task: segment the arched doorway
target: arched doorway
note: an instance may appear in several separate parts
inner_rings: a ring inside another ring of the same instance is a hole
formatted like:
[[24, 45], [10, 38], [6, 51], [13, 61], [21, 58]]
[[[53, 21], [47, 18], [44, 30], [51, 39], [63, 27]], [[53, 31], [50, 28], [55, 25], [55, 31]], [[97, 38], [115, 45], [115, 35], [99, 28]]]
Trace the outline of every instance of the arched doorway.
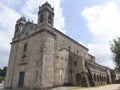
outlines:
[[99, 83], [99, 75], [97, 73], [97, 80]]
[[76, 79], [76, 85], [79, 86], [81, 85], [81, 74], [79, 73], [77, 73], [75, 77]]
[[94, 74], [94, 79], [96, 83], [96, 74]]

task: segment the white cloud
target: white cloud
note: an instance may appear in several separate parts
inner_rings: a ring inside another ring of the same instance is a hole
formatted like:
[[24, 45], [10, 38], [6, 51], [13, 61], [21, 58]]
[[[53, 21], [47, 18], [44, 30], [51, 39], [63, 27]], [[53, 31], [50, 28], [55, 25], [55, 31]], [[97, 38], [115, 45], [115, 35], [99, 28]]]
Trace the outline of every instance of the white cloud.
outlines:
[[[55, 23], [54, 21], [54, 26], [59, 30], [63, 32], [65, 32], [65, 19], [63, 15], [63, 10], [60, 5], [62, 1], [63, 0], [46, 0], [52, 5], [50, 6], [54, 7], [55, 19], [54, 18]], [[38, 11], [38, 7], [47, 1], [45, 0], [35, 0], [37, 1], [31, 0], [27, 0], [23, 6], [21, 12], [22, 10], [23, 15], [26, 16], [31, 19], [31, 18], [35, 21], [33, 22], [37, 22], [37, 14], [36, 14]]]
[[0, 21], [0, 58], [1, 56], [0, 63], [0, 67], [2, 67], [6, 65], [7, 65], [9, 56], [10, 44], [9, 44], [12, 38], [12, 37], [14, 30], [14, 26], [16, 22], [16, 18], [17, 20], [20, 16], [20, 15], [10, 8], [9, 8], [2, 3], [0, 1], [0, 18], [1, 16]]
[[21, 7], [25, 0], [0, 0], [2, 3], [11, 8], [12, 8], [16, 9]]
[[[17, 19], [24, 15], [27, 19], [34, 20], [32, 21], [37, 22], [37, 14], [39, 6], [43, 4], [43, 3], [47, 1], [45, 0], [1, 0], [0, 3], [0, 68], [6, 65], [7, 65], [9, 57], [10, 48], [10, 44], [9, 43], [11, 42], [14, 32], [15, 24]], [[55, 27], [64, 32], [65, 32], [65, 20], [63, 16], [63, 12], [61, 7], [60, 5], [63, 0], [46, 0], [54, 7], [55, 11]]]
[[109, 41], [112, 41], [112, 39], [117, 37], [120, 36], [120, 12], [118, 8], [118, 3], [112, 2], [114, 1], [108, 1], [110, 2], [105, 2], [105, 3], [101, 5], [97, 5], [87, 8], [85, 8], [82, 12], [82, 16], [86, 19], [88, 28], [92, 34], [94, 39], [93, 42], [93, 43], [88, 44], [88, 46], [90, 50], [90, 52], [94, 54], [96, 57], [97, 62], [99, 62], [101, 64], [108, 66], [112, 68], [114, 67], [114, 64], [113, 64], [110, 50]]
[[110, 49], [108, 44], [101, 43], [97, 44], [91, 43], [93, 44], [88, 44], [88, 46], [87, 46], [90, 50], [90, 54], [91, 52], [94, 56], [95, 54], [96, 60], [96, 62], [101, 64], [102, 65], [113, 68], [114, 66], [112, 59], [111, 61], [112, 57], [112, 54], [109, 49]]

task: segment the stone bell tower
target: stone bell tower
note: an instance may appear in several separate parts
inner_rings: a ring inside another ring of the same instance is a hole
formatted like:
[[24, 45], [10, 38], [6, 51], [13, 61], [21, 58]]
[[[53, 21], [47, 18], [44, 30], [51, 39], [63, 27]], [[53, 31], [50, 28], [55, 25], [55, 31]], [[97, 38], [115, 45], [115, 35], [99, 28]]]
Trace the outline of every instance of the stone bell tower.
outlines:
[[38, 25], [47, 24], [45, 25], [53, 26], [54, 16], [54, 8], [52, 8], [50, 4], [47, 2], [44, 4], [40, 7], [39, 6], [38, 19]]
[[14, 38], [18, 37], [23, 31], [23, 29], [26, 23], [26, 21], [25, 17], [21, 17], [21, 18], [17, 20], [15, 27], [15, 31]]

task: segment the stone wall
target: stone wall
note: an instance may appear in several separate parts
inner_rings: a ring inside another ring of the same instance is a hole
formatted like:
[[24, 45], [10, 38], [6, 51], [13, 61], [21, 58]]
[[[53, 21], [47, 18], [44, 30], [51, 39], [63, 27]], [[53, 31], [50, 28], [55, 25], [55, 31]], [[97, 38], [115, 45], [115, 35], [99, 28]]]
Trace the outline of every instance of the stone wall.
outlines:
[[9, 68], [7, 70], [5, 81], [5, 88], [11, 88], [12, 86], [13, 81], [12, 83], [13, 80], [13, 75], [14, 71], [15, 67], [14, 69], [15, 63], [15, 59], [17, 58], [16, 55], [17, 47], [18, 47], [17, 43], [11, 46], [11, 52], [10, 53], [8, 66]]
[[54, 77], [55, 79], [54, 72], [54, 68], [55, 70], [54, 64], [55, 56], [54, 58], [55, 50], [55, 37], [54, 37], [46, 32], [44, 32], [43, 40], [44, 38], [43, 47], [43, 56], [42, 71], [42, 78], [41, 83], [42, 81], [42, 87], [53, 87], [54, 85]]
[[[43, 34], [41, 33], [39, 33], [34, 36], [33, 36], [28, 39], [21, 40], [15, 43], [12, 43], [11, 52], [10, 60], [9, 62], [9, 66], [8, 66], [9, 68], [7, 72], [7, 75], [6, 80], [8, 80], [8, 81], [4, 82], [6, 83], [5, 87], [8, 87], [8, 85], [11, 87], [16, 88], [18, 87], [18, 84], [19, 72], [25, 72], [25, 78], [24, 87], [40, 87], [41, 79], [42, 67], [41, 69], [42, 64], [43, 52], [42, 54], [43, 50]], [[23, 50], [24, 46], [27, 42], [27, 47], [26, 51]], [[12, 77], [12, 81], [9, 81], [8, 79], [11, 79]], [[11, 74], [13, 75], [9, 75], [9, 73]], [[9, 82], [13, 82], [11, 83]], [[9, 83], [11, 84], [7, 84]]]
[[55, 86], [60, 86], [68, 83], [69, 82], [68, 78], [69, 79], [68, 75], [69, 75], [68, 73], [69, 71], [68, 72], [69, 68], [68, 64], [69, 66], [68, 61], [69, 61], [68, 57], [69, 53], [66, 49], [63, 49], [59, 51], [59, 55], [56, 57], [55, 62]]

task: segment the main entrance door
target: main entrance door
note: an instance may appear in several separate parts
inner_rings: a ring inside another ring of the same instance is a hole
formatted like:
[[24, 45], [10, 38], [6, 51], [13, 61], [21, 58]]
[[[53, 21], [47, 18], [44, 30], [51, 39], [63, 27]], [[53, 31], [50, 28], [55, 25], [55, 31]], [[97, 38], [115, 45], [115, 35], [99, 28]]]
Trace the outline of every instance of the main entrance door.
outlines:
[[18, 87], [21, 88], [23, 87], [24, 83], [24, 78], [25, 72], [20, 72], [19, 75]]

